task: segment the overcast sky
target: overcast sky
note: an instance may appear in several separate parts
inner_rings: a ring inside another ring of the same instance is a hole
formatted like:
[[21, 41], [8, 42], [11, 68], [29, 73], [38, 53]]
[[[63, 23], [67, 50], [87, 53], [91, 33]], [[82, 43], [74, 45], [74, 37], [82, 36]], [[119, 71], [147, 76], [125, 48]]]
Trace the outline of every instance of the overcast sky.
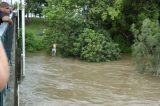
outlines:
[[12, 1], [13, 5], [17, 0], [2, 0], [3, 1], [10, 3], [12, 2], [10, 1]]

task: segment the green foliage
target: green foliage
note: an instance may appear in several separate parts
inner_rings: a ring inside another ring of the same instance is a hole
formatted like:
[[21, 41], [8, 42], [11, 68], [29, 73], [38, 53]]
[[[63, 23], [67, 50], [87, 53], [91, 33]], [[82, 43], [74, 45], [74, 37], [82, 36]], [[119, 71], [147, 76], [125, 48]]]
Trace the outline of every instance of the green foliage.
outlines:
[[43, 30], [47, 27], [44, 25], [44, 19], [40, 18], [30, 18], [30, 24], [29, 22], [26, 26], [26, 36], [25, 34], [26, 40], [26, 51], [28, 52], [32, 52], [39, 51], [44, 49], [44, 45], [43, 42], [44, 44], [43, 38], [44, 38], [43, 34], [45, 30]]
[[38, 48], [39, 50], [38, 43], [40, 42], [37, 42], [33, 34], [34, 33], [27, 32], [26, 35], [26, 41], [25, 45], [26, 47], [26, 51], [31, 52], [33, 52], [37, 50]]
[[[144, 19], [148, 17], [152, 20], [156, 20], [160, 19], [160, 15], [159, 13], [160, 5], [159, 7], [160, 2], [156, 0], [99, 0], [47, 0], [48, 4], [44, 9], [43, 13], [46, 17], [46, 23], [48, 27], [46, 31], [45, 40], [45, 47], [50, 51], [53, 43], [58, 43], [58, 50], [65, 56], [77, 56], [83, 59], [90, 61], [100, 61], [113, 60], [117, 58], [119, 53], [119, 49], [114, 48], [120, 48], [122, 52], [131, 52], [130, 47], [133, 43], [134, 35], [130, 29], [132, 24], [135, 23], [137, 29], [141, 28], [142, 23]], [[113, 41], [114, 41], [120, 45], [118, 47]], [[111, 35], [108, 38], [108, 32]], [[100, 43], [105, 42], [104, 45]], [[107, 51], [106, 55], [104, 51]], [[114, 54], [116, 50], [117, 54]]]
[[43, 6], [47, 4], [46, 0], [26, 0], [26, 12], [27, 14], [32, 13], [34, 13], [35, 15], [39, 14], [37, 15], [42, 16]]
[[[118, 47], [118, 44], [113, 43], [111, 40], [111, 39], [106, 39], [108, 38], [104, 36], [104, 35], [100, 33], [96, 33], [94, 30], [90, 29], [84, 29], [83, 33], [81, 33], [74, 44], [73, 53], [76, 56], [80, 56], [80, 58], [88, 61], [97, 62], [112, 60], [114, 60], [118, 59], [120, 55], [120, 51]], [[108, 37], [109, 38], [109, 34]]]
[[[26, 32], [25, 39], [25, 43], [26, 51], [29, 52], [33, 52], [41, 50], [44, 48], [43, 44], [42, 39], [36, 39], [35, 35], [31, 32]], [[22, 43], [22, 36], [20, 32], [20, 35], [18, 39], [18, 47], [21, 48], [23, 47], [21, 47]]]
[[128, 39], [126, 39], [122, 36], [120, 35], [118, 35], [113, 38], [114, 42], [115, 42], [119, 44], [119, 47], [121, 51], [121, 53], [131, 53], [131, 46], [130, 48], [131, 44], [126, 40]]
[[53, 2], [57, 2], [55, 1], [50, 1], [48, 7], [44, 9], [44, 13], [46, 17], [46, 23], [49, 28], [46, 31], [45, 37], [44, 40], [45, 44], [44, 44], [47, 49], [47, 51], [51, 51], [51, 48], [53, 43], [57, 43], [58, 45], [58, 51], [61, 51], [62, 55], [65, 56], [72, 56], [71, 49], [73, 47], [73, 43], [76, 38], [77, 35], [78, 37], [79, 32], [83, 29], [84, 25], [83, 18], [81, 14], [78, 14], [79, 10], [75, 11], [71, 10], [73, 9], [66, 10], [68, 3], [67, 3], [64, 1], [58, 2], [62, 4], [60, 5], [56, 4], [58, 5], [53, 6]]
[[156, 74], [158, 75], [160, 72], [160, 27], [157, 21], [152, 21], [149, 19], [145, 19], [143, 22], [142, 26], [141, 26], [140, 30], [137, 30], [135, 27], [135, 25], [132, 26], [132, 31], [134, 32], [135, 36], [135, 42], [133, 46], [133, 54], [136, 65], [138, 70], [143, 73], [145, 72], [149, 73]]

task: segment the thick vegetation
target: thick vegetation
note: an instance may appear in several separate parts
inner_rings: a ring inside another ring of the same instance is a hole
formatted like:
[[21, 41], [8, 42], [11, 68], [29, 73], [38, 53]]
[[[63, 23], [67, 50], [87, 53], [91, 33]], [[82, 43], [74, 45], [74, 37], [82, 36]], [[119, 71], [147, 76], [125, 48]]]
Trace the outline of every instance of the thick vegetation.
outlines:
[[133, 46], [133, 54], [135, 61], [138, 70], [143, 73], [145, 72], [155, 74], [160, 74], [160, 27], [158, 21], [152, 21], [148, 19], [145, 19], [140, 29], [135, 29], [135, 26], [133, 25], [132, 29], [135, 35], [135, 42]]
[[[43, 50], [44, 48], [43, 35], [42, 37], [43, 33], [44, 28], [45, 30], [44, 19], [40, 19], [32, 18], [31, 17], [30, 22], [27, 26], [26, 24], [26, 35], [25, 37], [26, 41], [25, 45], [26, 47], [26, 51], [29, 52], [33, 52]], [[21, 43], [21, 36], [19, 39], [20, 44], [19, 42], [20, 45]]]
[[97, 25], [101, 23], [99, 23], [92, 20], [90, 16], [88, 4], [86, 4], [86, 6], [84, 1], [79, 2], [71, 1], [49, 1], [48, 5], [49, 6], [45, 8], [44, 13], [46, 17], [46, 21], [48, 24], [48, 30], [47, 30], [45, 39], [47, 43], [48, 44], [46, 44], [49, 48], [51, 44], [56, 42], [59, 46], [58, 47], [63, 55], [66, 56], [75, 56], [88, 61], [98, 62], [118, 59], [120, 55], [120, 50], [118, 44], [113, 42], [113, 41], [110, 35], [106, 29], [101, 25]]
[[158, 23], [160, 19], [160, 0], [45, 0], [47, 1], [42, 0], [45, 4], [45, 8], [43, 9], [43, 13], [45, 17], [45, 22], [48, 28], [45, 31], [44, 42], [44, 46], [50, 51], [51, 47], [53, 43], [57, 43], [59, 50], [63, 56], [74, 56], [89, 61], [98, 62], [118, 59], [120, 56], [120, 52], [132, 52], [133, 49], [133, 56], [138, 69], [142, 72], [147, 72], [155, 74], [159, 74], [159, 67], [158, 65], [160, 60], [159, 57], [160, 52], [159, 49], [160, 42], [159, 41], [159, 32], [160, 28]]
[[[80, 57], [82, 59], [95, 62], [106, 61], [111, 60], [115, 60], [119, 58], [119, 55], [120, 51], [118, 47], [118, 44], [113, 43], [109, 35], [107, 34], [109, 33], [104, 33], [104, 34], [96, 32], [94, 30], [90, 29], [84, 29], [84, 30], [78, 37], [73, 45], [74, 45], [73, 47], [73, 51], [72, 53], [76, 56]], [[104, 35], [105, 34], [106, 34], [106, 36]]]

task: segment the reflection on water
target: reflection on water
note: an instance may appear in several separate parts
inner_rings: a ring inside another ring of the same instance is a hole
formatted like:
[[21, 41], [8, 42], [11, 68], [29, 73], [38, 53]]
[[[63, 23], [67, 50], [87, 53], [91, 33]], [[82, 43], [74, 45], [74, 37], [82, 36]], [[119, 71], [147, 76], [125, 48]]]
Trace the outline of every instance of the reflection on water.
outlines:
[[20, 106], [160, 106], [160, 79], [158, 78], [140, 74], [135, 71], [133, 66], [131, 62], [131, 58], [128, 56], [123, 56], [123, 59], [119, 61], [100, 63], [90, 63], [84, 62], [74, 59], [70, 59], [57, 57], [53, 57], [47, 56], [43, 54], [31, 54], [26, 57], [26, 77], [21, 86], [20, 87]]

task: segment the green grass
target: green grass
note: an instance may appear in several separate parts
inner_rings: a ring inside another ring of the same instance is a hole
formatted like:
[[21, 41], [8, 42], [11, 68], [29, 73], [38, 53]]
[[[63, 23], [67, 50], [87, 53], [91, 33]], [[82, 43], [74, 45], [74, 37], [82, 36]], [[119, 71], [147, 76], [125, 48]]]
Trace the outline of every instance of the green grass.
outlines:
[[29, 32], [33, 33], [34, 36], [38, 39], [42, 39], [43, 37], [44, 36], [40, 36], [43, 32], [43, 31], [46, 27], [44, 24], [44, 19], [36, 18], [29, 18], [29, 20], [27, 22], [26, 27], [26, 31]]
[[26, 20], [26, 50], [27, 52], [31, 52], [42, 51], [44, 49], [43, 38], [44, 38], [43, 34], [43, 30], [47, 28], [44, 23], [44, 19], [36, 18], [29, 18], [29, 20]]

